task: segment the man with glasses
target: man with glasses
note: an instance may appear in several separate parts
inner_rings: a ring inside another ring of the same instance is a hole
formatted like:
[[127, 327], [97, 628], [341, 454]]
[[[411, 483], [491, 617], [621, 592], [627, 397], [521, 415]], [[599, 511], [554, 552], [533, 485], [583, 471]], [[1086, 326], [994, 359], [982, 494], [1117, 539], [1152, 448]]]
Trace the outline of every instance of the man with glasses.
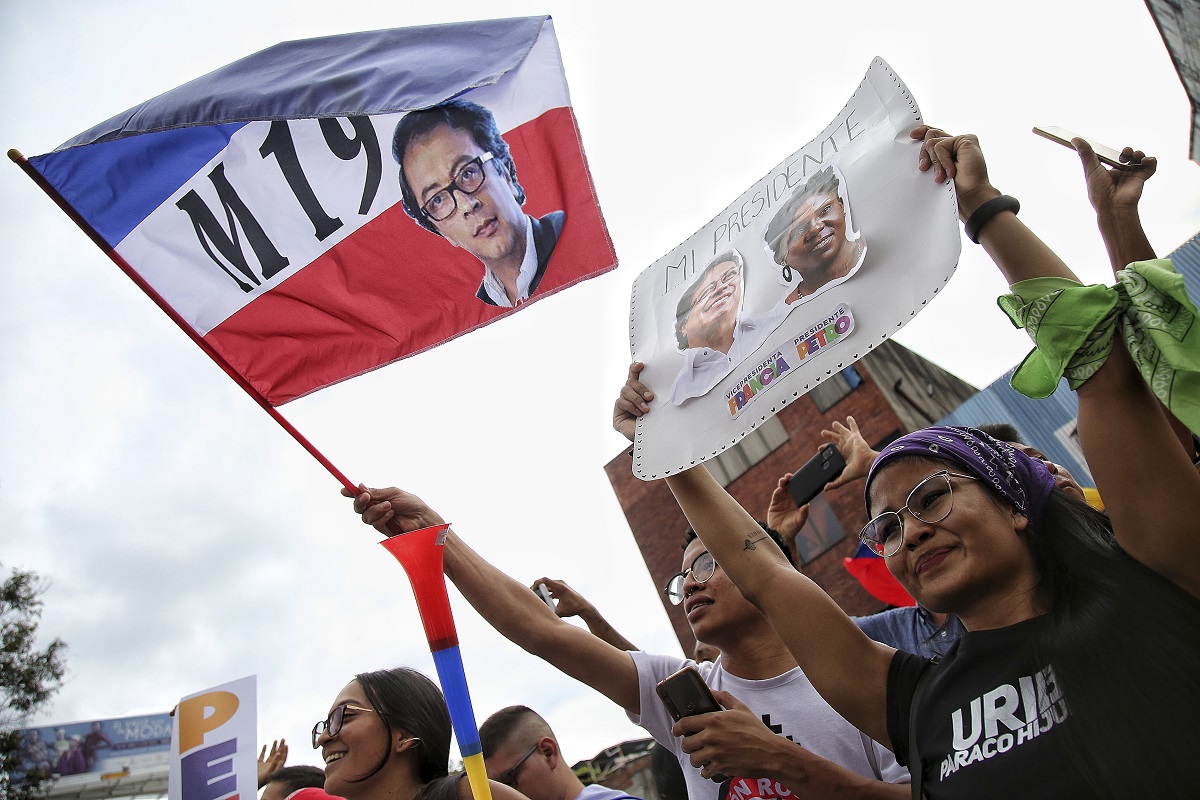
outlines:
[[406, 115], [398, 122], [393, 139], [393, 155], [399, 166], [403, 208], [418, 224], [477, 257], [484, 264], [484, 277], [475, 297], [491, 306], [514, 307], [532, 296], [543, 278], [564, 223], [565, 213], [557, 210], [537, 219], [524, 214], [525, 192], [517, 178], [514, 161], [490, 111], [470, 101], [454, 100]]
[[674, 330], [677, 345], [684, 355], [684, 363], [676, 379], [671, 396], [672, 404], [678, 406], [688, 399], [706, 394], [742, 361], [753, 353], [780, 324], [790, 309], [786, 302], [780, 302], [771, 311], [761, 315], [742, 314], [745, 265], [742, 255], [737, 250], [730, 250], [715, 257], [692, 285], [684, 293], [678, 302]]
[[640, 800], [620, 791], [594, 784], [585, 787], [564, 758], [552, 730], [542, 717], [528, 707], [519, 705], [505, 708], [491, 715], [478, 729], [489, 778], [514, 788], [532, 800]]
[[[795, 793], [814, 797], [905, 798], [908, 774], [888, 751], [851, 726], [819, 697], [769, 622], [740, 592], [708, 555], [699, 538], [686, 543], [681, 570], [665, 590], [682, 604], [695, 636], [720, 650], [718, 663], [696, 665], [726, 710], [673, 722], [654, 689], [657, 683], [692, 661], [679, 657], [623, 651], [562, 619], [523, 584], [503, 573], [447, 529], [443, 555], [446, 575], [481, 616], [514, 643], [614, 701], [676, 756], [683, 770], [690, 800], [790, 800]], [[396, 488], [360, 489], [353, 506], [365, 522], [386, 533], [388, 521], [395, 520], [405, 532], [443, 523], [443, 519], [416, 496]], [[701, 743], [739, 756], [737, 776], [722, 784], [712, 780], [704, 757], [693, 755]], [[632, 418], [618, 430], [632, 438]], [[745, 546], [754, 548], [769, 537], [765, 533]], [[515, 762], [523, 753], [510, 754]]]

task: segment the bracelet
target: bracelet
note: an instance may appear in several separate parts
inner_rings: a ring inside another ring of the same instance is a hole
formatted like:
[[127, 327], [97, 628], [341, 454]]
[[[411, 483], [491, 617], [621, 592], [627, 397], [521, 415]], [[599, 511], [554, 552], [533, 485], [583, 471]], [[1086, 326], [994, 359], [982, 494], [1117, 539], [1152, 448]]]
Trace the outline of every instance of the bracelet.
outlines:
[[1011, 211], [1016, 215], [1020, 209], [1020, 203], [1013, 196], [1001, 195], [985, 202], [976, 209], [965, 223], [965, 232], [968, 238], [975, 244], [979, 244], [979, 234], [981, 229], [995, 216], [1003, 211]]

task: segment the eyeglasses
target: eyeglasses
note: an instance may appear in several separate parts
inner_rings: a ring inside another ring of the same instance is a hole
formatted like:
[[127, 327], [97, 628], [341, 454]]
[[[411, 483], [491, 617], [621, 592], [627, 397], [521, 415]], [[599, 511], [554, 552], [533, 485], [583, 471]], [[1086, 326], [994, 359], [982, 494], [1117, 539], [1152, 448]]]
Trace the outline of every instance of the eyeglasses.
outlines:
[[315, 750], [319, 747], [318, 741], [322, 733], [327, 733], [329, 737], [335, 737], [342, 727], [347, 710], [358, 712], [376, 713], [373, 709], [361, 707], [350, 703], [344, 703], [334, 708], [327, 719], [317, 722], [312, 729], [312, 745]]
[[518, 772], [523, 764], [538, 750], [538, 744], [535, 744], [519, 759], [508, 770], [494, 778], [495, 781], [515, 789], [517, 788]]
[[[953, 507], [953, 490], [950, 477], [977, 481], [975, 477], [942, 470], [927, 477], [910, 492], [901, 511], [907, 510], [918, 520], [928, 523], [942, 522], [951, 512]], [[859, 535], [861, 541], [882, 557], [890, 557], [900, 550], [904, 539], [904, 524], [899, 512], [888, 511], [876, 516], [864, 527]]]
[[690, 567], [672, 577], [663, 590], [666, 595], [674, 605], [679, 605], [684, 599], [684, 584], [689, 573], [697, 583], [704, 584], [714, 576], [717, 564], [709, 552], [705, 551], [697, 556], [693, 561]]
[[691, 303], [689, 309], [693, 309], [705, 303], [718, 291], [725, 286], [735, 281], [741, 272], [740, 268], [735, 265], [723, 273], [718, 279], [707, 284], [702, 292], [695, 297]]
[[461, 168], [450, 184], [439, 190], [422, 206], [423, 213], [433, 221], [443, 221], [452, 215], [457, 209], [457, 201], [453, 193], [454, 189], [465, 195], [473, 195], [485, 184], [486, 174], [482, 165], [493, 159], [493, 153], [486, 152], [470, 161]]

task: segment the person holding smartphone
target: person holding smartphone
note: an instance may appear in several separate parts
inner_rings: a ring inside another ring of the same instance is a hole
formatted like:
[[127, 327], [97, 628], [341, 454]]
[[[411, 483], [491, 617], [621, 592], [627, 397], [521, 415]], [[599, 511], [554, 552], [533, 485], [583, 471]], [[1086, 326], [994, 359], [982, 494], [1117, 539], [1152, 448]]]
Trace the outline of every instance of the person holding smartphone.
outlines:
[[[744, 800], [789, 800], [793, 796], [903, 799], [909, 795], [907, 773], [884, 748], [848, 723], [819, 697], [769, 622], [738, 590], [694, 535], [685, 543], [680, 572], [664, 590], [677, 602], [683, 603], [694, 634], [722, 652], [716, 663], [695, 664], [724, 710], [675, 721], [657, 695], [655, 685], [693, 661], [679, 657], [624, 651], [563, 620], [526, 586], [500, 571], [448, 529], [443, 553], [445, 573], [471, 605], [500, 633], [532, 654], [608, 697], [677, 757], [684, 773], [690, 800], [716, 800], [727, 795]], [[396, 488], [360, 489], [353, 506], [364, 522], [386, 533], [390, 521], [409, 531], [443, 523], [443, 518], [412, 494]], [[756, 524], [755, 547], [770, 537]], [[709, 779], [718, 774], [731, 776], [727, 786]]]
[[[1061, 489], [1044, 463], [978, 430], [937, 426], [900, 437], [876, 459], [864, 487], [869, 522], [861, 534], [915, 599], [930, 609], [958, 615], [966, 631], [957, 648], [939, 661], [928, 661], [869, 640], [819, 587], [792, 569], [772, 546], [744, 547], [755, 523], [702, 466], [665, 479], [677, 500], [733, 581], [766, 614], [827, 701], [910, 763], [928, 798], [1195, 797], [1196, 778], [1187, 752], [1200, 702], [1200, 480], [1120, 335], [1105, 353], [1086, 345], [1072, 352], [1043, 352], [1055, 342], [1035, 337], [1041, 359], [1061, 356], [1064, 365], [1087, 358], [1089, 376], [1078, 383], [1080, 444], [1106, 505], [1107, 518]], [[1100, 303], [1058, 295], [1081, 288], [1068, 267], [1015, 216], [1016, 203], [992, 186], [977, 139], [921, 126], [910, 134], [920, 141], [918, 168], [943, 183], [952, 179], [969, 237], [983, 244], [1013, 288], [1001, 307], [1031, 328], [1030, 308], [1050, 316], [1047, 309], [1073, 307], [1082, 313], [1061, 323], [1087, 334], [1107, 320]], [[634, 368], [617, 403], [614, 422], [631, 430], [654, 398]], [[1164, 264], [1144, 261], [1136, 275], [1162, 278]]]

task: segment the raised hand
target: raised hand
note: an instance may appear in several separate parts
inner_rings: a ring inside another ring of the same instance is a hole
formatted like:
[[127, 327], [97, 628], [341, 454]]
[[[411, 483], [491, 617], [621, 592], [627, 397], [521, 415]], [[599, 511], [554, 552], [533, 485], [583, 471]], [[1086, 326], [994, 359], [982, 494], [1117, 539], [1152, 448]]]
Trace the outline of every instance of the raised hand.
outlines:
[[257, 775], [258, 787], [261, 788], [267, 784], [267, 779], [271, 774], [284, 766], [286, 762], [288, 751], [286, 740], [282, 739], [273, 741], [268, 754], [267, 745], [264, 744], [258, 757], [257, 768]]
[[380, 489], [368, 488], [361, 484], [358, 488], [359, 492], [355, 494], [344, 488], [340, 491], [344, 497], [354, 497], [354, 511], [361, 515], [363, 522], [374, 527], [383, 534], [390, 535], [394, 532], [388, 528], [389, 521], [395, 521], [404, 533], [444, 523], [444, 520], [418, 497], [395, 487]]
[[613, 428], [633, 442], [636, 427], [636, 420], [650, 410], [649, 402], [654, 399], [654, 393], [637, 378], [646, 365], [640, 362], [633, 362], [630, 367], [626, 383], [622, 388], [614, 405], [613, 420]]
[[1128, 166], [1121, 168], [1108, 168], [1100, 161], [1087, 141], [1080, 138], [1070, 140], [1079, 154], [1084, 170], [1089, 200], [1098, 213], [1125, 208], [1135, 208], [1140, 200], [1145, 182], [1156, 173], [1157, 159], [1145, 155], [1142, 151], [1127, 147], [1122, 150], [1120, 160]]
[[935, 183], [942, 183], [953, 179], [958, 199], [960, 218], [965, 221], [983, 203], [999, 195], [999, 191], [992, 186], [988, 177], [986, 165], [977, 137], [973, 134], [953, 136], [940, 129], [924, 125], [910, 131], [910, 137], [922, 141], [917, 169], [924, 172], [933, 169]]
[[845, 425], [835, 420], [830, 427], [821, 431], [821, 437], [835, 444], [846, 462], [846, 466], [840, 476], [827, 484], [826, 489], [836, 488], [866, 477], [878, 453], [872, 449], [860, 432], [858, 425], [852, 416], [847, 416]]
[[545, 584], [551, 596], [556, 602], [555, 611], [560, 618], [582, 615], [594, 609], [593, 605], [564, 581], [542, 577], [530, 585], [534, 591], [539, 584]]
[[779, 533], [782, 539], [791, 547], [810, 514], [808, 504], [797, 508], [787, 489], [787, 484], [793, 473], [788, 473], [781, 477], [772, 493], [767, 511], [767, 525]]

